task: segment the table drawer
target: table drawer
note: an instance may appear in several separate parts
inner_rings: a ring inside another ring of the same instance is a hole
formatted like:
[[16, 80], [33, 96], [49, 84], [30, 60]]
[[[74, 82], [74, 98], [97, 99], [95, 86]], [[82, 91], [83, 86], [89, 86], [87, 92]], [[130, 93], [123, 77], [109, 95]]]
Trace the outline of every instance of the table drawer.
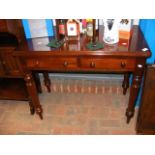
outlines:
[[73, 69], [77, 67], [77, 60], [76, 58], [60, 57], [53, 58], [49, 58], [45, 57], [47, 58], [33, 58], [27, 59], [27, 66], [31, 68], [38, 69], [50, 68], [50, 70], [68, 69]]
[[90, 68], [91, 69], [111, 70], [115, 71], [113, 70], [129, 70], [127, 71], [132, 70], [130, 71], [134, 70], [135, 66], [135, 59], [128, 59], [122, 58], [124, 59], [120, 58], [116, 59], [115, 57], [115, 59], [111, 58], [81, 58], [80, 61], [80, 67], [82, 68], [86, 68], [86, 69]]

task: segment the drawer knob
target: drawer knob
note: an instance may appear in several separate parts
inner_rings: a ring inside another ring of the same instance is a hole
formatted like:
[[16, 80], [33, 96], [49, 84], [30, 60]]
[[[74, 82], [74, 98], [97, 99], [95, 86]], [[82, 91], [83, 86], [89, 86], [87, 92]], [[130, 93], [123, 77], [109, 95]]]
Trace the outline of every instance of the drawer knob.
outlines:
[[126, 67], [126, 62], [121, 62], [121, 67], [124, 68]]
[[65, 66], [63, 67], [67, 67], [68, 66], [68, 62], [66, 60], [63, 65]]
[[90, 65], [91, 68], [94, 68], [95, 67], [95, 63], [93, 62], [91, 62]]
[[35, 62], [36, 67], [37, 66], [39, 65], [39, 61], [37, 59]]

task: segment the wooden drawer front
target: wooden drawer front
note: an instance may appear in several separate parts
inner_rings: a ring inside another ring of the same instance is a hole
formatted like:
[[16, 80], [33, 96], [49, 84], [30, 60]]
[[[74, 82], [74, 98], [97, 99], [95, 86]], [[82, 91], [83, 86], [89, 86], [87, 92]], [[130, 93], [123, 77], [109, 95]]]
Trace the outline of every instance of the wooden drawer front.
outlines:
[[97, 69], [101, 70], [100, 69], [112, 71], [118, 70], [122, 71], [120, 70], [129, 70], [127, 71], [132, 70], [130, 71], [134, 70], [135, 66], [135, 59], [125, 59], [117, 58], [119, 59], [114, 58], [116, 59], [110, 58], [81, 58], [80, 61], [80, 67], [83, 68], [89, 69], [87, 68], [93, 69]]
[[27, 59], [27, 66], [31, 68], [38, 69], [50, 68], [50, 70], [54, 70], [69, 69], [73, 69], [77, 68], [77, 59], [75, 58], [67, 58], [69, 57], [63, 58], [65, 57], [61, 58], [60, 57], [56, 58], [49, 58], [45, 57], [47, 58], [37, 58]]

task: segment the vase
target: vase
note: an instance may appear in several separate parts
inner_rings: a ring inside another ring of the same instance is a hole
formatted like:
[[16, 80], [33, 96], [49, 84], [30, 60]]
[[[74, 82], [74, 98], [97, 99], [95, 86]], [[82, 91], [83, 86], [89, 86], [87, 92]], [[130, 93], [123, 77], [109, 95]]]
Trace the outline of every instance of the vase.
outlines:
[[119, 40], [119, 29], [120, 21], [122, 20], [116, 19], [103, 19], [104, 27], [103, 41], [108, 44], [114, 44], [118, 42]]

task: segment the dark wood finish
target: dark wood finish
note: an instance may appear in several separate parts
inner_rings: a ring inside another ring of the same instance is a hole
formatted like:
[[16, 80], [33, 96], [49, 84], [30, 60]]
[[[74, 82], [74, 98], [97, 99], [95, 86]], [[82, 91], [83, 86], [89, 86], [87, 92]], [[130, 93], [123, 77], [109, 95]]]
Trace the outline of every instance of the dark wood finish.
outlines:
[[28, 98], [28, 95], [25, 83], [23, 79], [22, 78], [18, 79], [20, 78], [0, 78], [0, 99], [19, 100], [28, 100], [29, 96]]
[[[17, 46], [21, 43], [24, 38], [24, 32], [22, 27], [21, 20], [17, 20], [13, 19], [9, 20], [5, 19], [0, 19], [0, 99], [22, 100], [27, 100], [29, 101], [30, 109], [31, 114], [34, 114], [34, 107], [32, 103], [31, 99], [28, 94], [27, 88], [25, 84], [24, 77], [24, 73], [19, 65], [18, 60], [12, 55]], [[38, 92], [41, 92], [41, 86], [39, 78], [37, 74], [33, 74], [37, 87]]]
[[137, 133], [140, 134], [155, 134], [155, 65], [148, 65], [146, 70], [145, 73], [143, 89], [142, 93], [142, 97], [140, 106], [139, 111], [137, 123]]
[[40, 119], [43, 119], [42, 111], [43, 112], [41, 105], [39, 104], [39, 100], [38, 95], [36, 89], [36, 85], [34, 81], [34, 79], [31, 72], [26, 72], [24, 78], [24, 79], [26, 83], [28, 93], [31, 101], [29, 102], [30, 104], [30, 110], [32, 115], [34, 110], [35, 111], [37, 111], [35, 112], [39, 115]]
[[47, 91], [50, 92], [51, 92], [51, 87], [50, 89], [51, 85], [51, 82], [49, 77], [48, 72], [43, 72], [44, 79], [44, 83], [47, 88]]
[[13, 58], [12, 53], [15, 48], [16, 47], [4, 48], [0, 47], [0, 82], [1, 80], [0, 89], [0, 99], [6, 99], [23, 100], [28, 100], [28, 96], [25, 84], [24, 80], [22, 80], [23, 78], [22, 72], [20, 70], [15, 59]]
[[131, 58], [119, 58], [113, 59], [112, 57], [110, 58], [106, 58], [103, 62], [103, 58], [101, 57], [97, 58], [91, 57], [93, 58], [81, 58], [79, 64], [80, 62], [80, 68], [85, 69], [93, 69], [93, 68], [97, 71], [103, 70], [108, 71], [114, 71], [112, 70], [119, 71], [133, 71], [135, 66], [135, 60]]
[[22, 74], [19, 68], [15, 59], [12, 54], [15, 49], [15, 47], [10, 47], [4, 48], [6, 47], [0, 47], [0, 58], [1, 66], [3, 74], [1, 74], [1, 76], [6, 77], [21, 77]]
[[96, 44], [96, 21], [97, 20], [93, 19], [93, 36], [92, 41], [95, 46]]
[[[146, 58], [150, 56], [151, 54], [141, 31], [138, 26], [134, 26], [130, 40], [120, 40], [119, 44], [110, 45], [104, 44], [104, 48], [96, 51], [91, 51], [85, 47], [89, 41], [85, 35], [82, 35], [79, 41], [67, 41], [61, 48], [55, 49], [46, 46], [49, 41], [54, 38], [42, 38], [42, 44], [40, 50], [35, 50], [35, 46], [38, 46], [31, 40], [33, 39], [26, 40], [17, 48], [14, 54], [19, 60], [24, 72], [29, 71], [27, 72], [35, 71], [62, 72], [79, 72], [81, 73], [86, 72], [99, 73], [97, 72], [104, 73], [108, 72], [111, 73], [119, 73], [126, 74], [123, 86], [125, 90], [124, 89], [124, 94], [128, 86], [128, 78], [127, 73], [133, 73], [133, 78], [131, 87], [130, 92], [129, 103], [126, 111], [127, 121], [128, 124], [134, 113], [135, 102], [137, 97], [143, 73], [145, 67]], [[35, 87], [34, 86], [33, 92], [29, 91], [29, 95], [34, 99], [33, 105], [34, 103], [35, 108], [40, 109], [39, 114], [40, 114], [42, 110], [37, 95]], [[102, 25], [99, 29], [99, 33], [96, 33], [96, 39], [101, 42], [103, 42], [103, 29]], [[70, 46], [74, 46], [74, 50], [70, 48]], [[143, 52], [143, 48], [147, 48], [147, 50]], [[122, 43], [126, 42], [126, 45], [122, 44]]]
[[17, 19], [0, 19], [0, 32], [4, 34], [2, 35], [9, 33], [16, 37], [18, 42], [21, 42], [23, 40], [24, 36], [24, 31], [22, 27], [21, 20]]
[[[127, 90], [129, 87], [129, 80], [130, 74], [129, 73], [125, 73], [124, 76], [123, 85], [122, 83], [123, 91], [124, 96], [125, 95], [127, 91]], [[124, 64], [123, 65], [124, 67]]]
[[128, 107], [126, 111], [127, 121], [128, 124], [131, 118], [132, 118], [134, 114], [134, 110], [135, 104], [138, 94], [141, 83], [142, 78], [145, 65], [145, 59], [138, 58], [140, 59], [137, 60], [137, 64], [135, 65], [137, 65], [135, 69], [135, 72], [133, 72], [132, 84], [130, 90], [130, 95]]
[[18, 65], [16, 60], [13, 56], [12, 54], [15, 49], [24, 37], [22, 29], [19, 20], [11, 20], [1, 19], [0, 22], [0, 83], [1, 81], [0, 88], [0, 99], [5, 99], [24, 100], [28, 100], [28, 96], [27, 89], [25, 85], [25, 83], [23, 79], [23, 74]]
[[42, 93], [42, 90], [40, 78], [38, 73], [33, 73], [33, 77], [34, 77], [37, 89], [38, 93]]

